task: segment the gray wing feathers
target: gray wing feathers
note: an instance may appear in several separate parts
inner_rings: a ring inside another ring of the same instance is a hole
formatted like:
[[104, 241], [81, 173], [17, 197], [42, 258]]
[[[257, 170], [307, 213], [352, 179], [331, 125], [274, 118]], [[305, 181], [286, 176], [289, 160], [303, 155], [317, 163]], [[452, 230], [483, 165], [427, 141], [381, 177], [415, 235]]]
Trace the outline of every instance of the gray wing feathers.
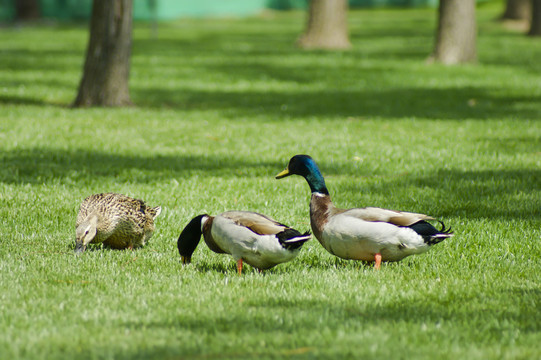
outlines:
[[244, 211], [230, 211], [222, 214], [222, 216], [228, 218], [232, 220], [236, 223], [240, 225], [248, 228], [252, 231], [258, 234], [263, 235], [273, 235], [279, 233], [283, 231], [287, 228], [285, 225], [279, 223], [273, 219], [263, 215], [256, 213]]
[[409, 226], [421, 220], [434, 220], [434, 218], [424, 214], [396, 211], [373, 207], [365, 207], [367, 208], [350, 209], [342, 213], [342, 215], [355, 217], [365, 221], [376, 222], [385, 222], [400, 226]]

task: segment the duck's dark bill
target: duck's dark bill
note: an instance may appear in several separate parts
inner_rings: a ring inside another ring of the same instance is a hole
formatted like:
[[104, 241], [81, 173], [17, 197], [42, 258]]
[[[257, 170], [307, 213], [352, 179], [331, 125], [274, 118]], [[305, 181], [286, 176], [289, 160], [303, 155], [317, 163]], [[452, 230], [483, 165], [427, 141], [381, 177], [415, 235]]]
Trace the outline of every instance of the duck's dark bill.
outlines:
[[85, 251], [86, 247], [87, 246], [85, 246], [81, 243], [76, 243], [76, 246], [74, 252], [78, 254], [79, 253], [81, 253]]

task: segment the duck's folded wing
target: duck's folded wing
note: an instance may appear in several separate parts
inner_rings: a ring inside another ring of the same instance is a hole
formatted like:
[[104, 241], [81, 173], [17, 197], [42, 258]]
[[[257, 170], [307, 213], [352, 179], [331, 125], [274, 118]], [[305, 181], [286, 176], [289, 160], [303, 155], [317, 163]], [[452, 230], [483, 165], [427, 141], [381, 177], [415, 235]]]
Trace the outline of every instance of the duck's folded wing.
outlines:
[[283, 231], [287, 228], [285, 225], [279, 223], [273, 219], [258, 213], [243, 211], [229, 211], [221, 215], [232, 220], [237, 224], [248, 228], [255, 233], [261, 235], [273, 235], [279, 233]]
[[409, 226], [423, 220], [434, 220], [434, 218], [424, 214], [397, 211], [373, 207], [367, 207], [365, 208], [359, 208], [347, 210], [342, 213], [342, 215], [355, 217], [365, 221], [376, 222], [385, 222], [400, 226]]

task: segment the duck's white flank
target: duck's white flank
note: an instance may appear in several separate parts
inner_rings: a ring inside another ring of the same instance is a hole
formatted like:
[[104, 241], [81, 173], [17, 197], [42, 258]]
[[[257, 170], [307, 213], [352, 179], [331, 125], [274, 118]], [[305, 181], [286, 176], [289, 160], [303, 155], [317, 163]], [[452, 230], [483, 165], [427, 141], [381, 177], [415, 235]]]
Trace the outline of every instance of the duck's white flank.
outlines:
[[214, 218], [212, 229], [212, 236], [218, 246], [224, 249], [228, 249], [235, 261], [242, 260], [252, 266], [259, 269], [267, 269], [274, 266], [279, 263], [290, 261], [297, 256], [300, 249], [289, 251], [285, 249], [279, 242], [275, 234], [269, 235], [261, 235], [256, 233], [244, 226], [238, 224], [231, 219], [224, 216], [218, 216]]

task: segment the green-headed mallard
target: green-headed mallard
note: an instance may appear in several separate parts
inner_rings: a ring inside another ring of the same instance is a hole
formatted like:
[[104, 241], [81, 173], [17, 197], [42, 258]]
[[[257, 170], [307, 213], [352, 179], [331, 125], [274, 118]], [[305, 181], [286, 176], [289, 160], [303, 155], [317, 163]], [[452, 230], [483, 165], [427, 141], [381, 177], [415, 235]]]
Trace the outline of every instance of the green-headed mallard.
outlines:
[[260, 271], [274, 267], [278, 264], [290, 261], [297, 256], [302, 245], [311, 238], [309, 232], [302, 234], [298, 231], [280, 223], [269, 217], [254, 212], [242, 211], [228, 211], [216, 216], [211, 216], [204, 214], [194, 217], [183, 230], [178, 239], [177, 245], [183, 265], [191, 262], [191, 257], [199, 242], [202, 234], [207, 245], [213, 252], [229, 254], [236, 260], [239, 276], [242, 271], [243, 261]]
[[81, 203], [76, 222], [76, 243], [75, 252], [79, 253], [84, 251], [89, 243], [102, 243], [114, 249], [137, 248], [145, 245], [146, 241], [150, 239], [155, 228], [154, 219], [161, 213], [161, 207], [149, 207], [141, 200], [132, 198], [121, 194], [111, 193], [102, 193], [89, 196]]
[[305, 178], [312, 192], [310, 204], [310, 217], [312, 230], [315, 236], [321, 244], [329, 253], [344, 259], [375, 261], [375, 268], [379, 269], [381, 261], [398, 261], [410, 255], [422, 253], [428, 250], [432, 246], [451, 236], [450, 229], [446, 229], [441, 221], [442, 229], [438, 230], [426, 220], [435, 220], [428, 215], [390, 210], [375, 207], [355, 208], [347, 210], [336, 208], [332, 202], [323, 177], [314, 160], [309, 155], [295, 155], [290, 160], [286, 169], [278, 174], [275, 178], [280, 179], [290, 175], [299, 175]]

